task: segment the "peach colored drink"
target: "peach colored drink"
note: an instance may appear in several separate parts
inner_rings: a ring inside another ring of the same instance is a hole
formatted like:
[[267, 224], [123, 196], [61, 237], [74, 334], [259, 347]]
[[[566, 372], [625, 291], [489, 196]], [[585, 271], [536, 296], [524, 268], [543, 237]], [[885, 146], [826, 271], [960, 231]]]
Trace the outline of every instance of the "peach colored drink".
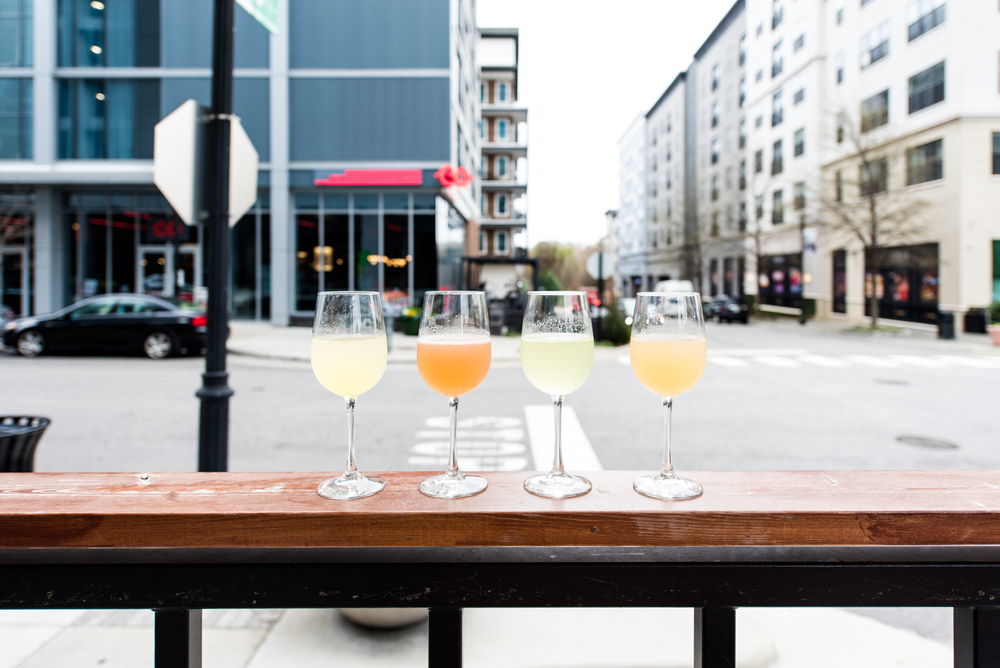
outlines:
[[466, 340], [449, 337], [438, 339], [429, 337], [418, 341], [417, 350], [418, 369], [423, 379], [432, 390], [446, 397], [460, 397], [474, 390], [485, 378], [490, 366], [491, 353], [490, 340], [484, 336]]
[[645, 336], [637, 335], [632, 337], [630, 344], [631, 366], [639, 381], [648, 389], [660, 396], [675, 397], [692, 388], [703, 374], [707, 360], [707, 345], [705, 339], [677, 339], [658, 336]]

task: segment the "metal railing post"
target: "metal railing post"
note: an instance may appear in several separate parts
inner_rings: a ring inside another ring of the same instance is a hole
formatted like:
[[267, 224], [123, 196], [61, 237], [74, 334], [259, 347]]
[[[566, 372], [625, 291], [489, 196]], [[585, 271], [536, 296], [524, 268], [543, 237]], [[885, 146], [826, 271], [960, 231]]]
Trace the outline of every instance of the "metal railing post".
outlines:
[[430, 608], [429, 617], [428, 668], [461, 668], [463, 660], [463, 641], [462, 634], [463, 608]]
[[954, 668], [991, 668], [1000, 665], [1000, 607], [955, 607], [954, 612]]
[[154, 629], [154, 668], [202, 668], [202, 610], [171, 609], [169, 610], [155, 610]]
[[736, 609], [728, 607], [694, 608], [694, 668], [736, 668]]

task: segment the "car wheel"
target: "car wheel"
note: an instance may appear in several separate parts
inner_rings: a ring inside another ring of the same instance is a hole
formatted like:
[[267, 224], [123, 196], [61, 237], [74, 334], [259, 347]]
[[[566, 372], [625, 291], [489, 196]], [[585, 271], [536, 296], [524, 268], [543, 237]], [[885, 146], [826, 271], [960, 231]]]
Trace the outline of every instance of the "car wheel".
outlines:
[[16, 347], [19, 354], [25, 357], [32, 358], [39, 356], [44, 352], [46, 344], [42, 334], [34, 330], [28, 330], [19, 335], [16, 342]]
[[143, 342], [143, 351], [150, 359], [163, 359], [170, 355], [174, 349], [174, 344], [170, 335], [166, 332], [158, 331], [150, 333], [146, 336]]

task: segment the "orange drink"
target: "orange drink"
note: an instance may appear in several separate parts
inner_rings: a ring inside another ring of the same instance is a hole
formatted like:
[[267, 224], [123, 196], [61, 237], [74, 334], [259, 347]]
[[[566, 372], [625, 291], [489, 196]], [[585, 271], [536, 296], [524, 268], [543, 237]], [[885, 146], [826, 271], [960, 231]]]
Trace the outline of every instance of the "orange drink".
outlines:
[[707, 345], [705, 339], [678, 339], [663, 335], [633, 335], [630, 344], [630, 353], [632, 368], [639, 381], [650, 390], [660, 396], [675, 397], [691, 389], [698, 381], [705, 370], [707, 358]]
[[489, 337], [459, 338], [450, 336], [438, 337], [429, 336], [418, 340], [417, 351], [418, 369], [423, 379], [432, 390], [446, 397], [460, 397], [474, 390], [485, 378], [490, 367], [491, 353]]

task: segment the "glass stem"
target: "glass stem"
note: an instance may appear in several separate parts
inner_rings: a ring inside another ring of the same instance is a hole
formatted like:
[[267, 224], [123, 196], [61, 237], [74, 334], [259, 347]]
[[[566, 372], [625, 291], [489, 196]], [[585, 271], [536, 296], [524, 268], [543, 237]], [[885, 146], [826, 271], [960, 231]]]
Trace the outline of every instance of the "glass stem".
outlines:
[[344, 397], [347, 414], [348, 440], [348, 454], [345, 472], [343, 478], [355, 480], [358, 476], [355, 455], [355, 407], [356, 397]]
[[672, 397], [663, 397], [662, 400], [664, 411], [664, 446], [663, 465], [661, 477], [674, 477], [672, 462], [671, 449], [671, 443], [672, 409], [673, 401]]
[[565, 474], [562, 454], [561, 419], [564, 395], [552, 395], [554, 415], [554, 433], [555, 441], [553, 465], [552, 471], [549, 475], [556, 475], [560, 476]]
[[446, 475], [451, 478], [463, 478], [457, 463], [457, 415], [459, 399], [456, 397], [449, 398], [450, 420], [450, 445], [448, 467]]

